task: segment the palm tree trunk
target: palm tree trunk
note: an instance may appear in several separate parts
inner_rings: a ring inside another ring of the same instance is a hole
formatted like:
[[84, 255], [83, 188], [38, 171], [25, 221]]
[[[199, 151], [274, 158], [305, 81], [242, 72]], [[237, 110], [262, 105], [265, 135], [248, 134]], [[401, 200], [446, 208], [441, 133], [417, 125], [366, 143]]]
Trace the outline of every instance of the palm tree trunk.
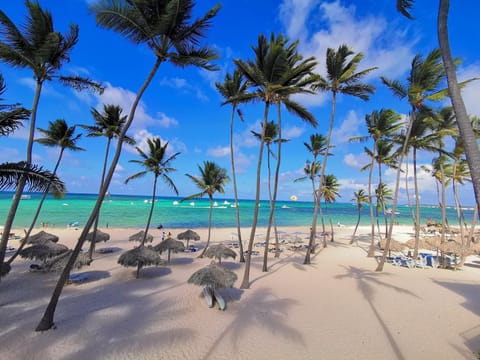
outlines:
[[441, 184], [442, 186], [441, 191], [442, 189], [442, 203], [441, 207], [442, 221], [441, 243], [444, 243], [447, 227], [446, 203], [446, 192], [445, 175], [443, 165], [440, 165], [440, 169], [442, 180]]
[[418, 253], [419, 240], [420, 224], [420, 208], [419, 191], [418, 187], [417, 166], [417, 157], [416, 159], [417, 152], [416, 148], [413, 148], [413, 168], [414, 178], [415, 200], [415, 222], [414, 237], [415, 241], [413, 257], [415, 259], [417, 259]]
[[[355, 236], [360, 222], [361, 212], [361, 205], [358, 205], [358, 212], [356, 225], [353, 232], [352, 237], [349, 244], [353, 244], [354, 240], [355, 240]], [[358, 240], [357, 243], [358, 245]]]
[[[0, 242], [0, 280], [3, 273], [3, 266], [10, 233], [12, 228], [17, 209], [27, 180], [22, 176], [19, 181], [5, 222]], [[32, 152], [37, 113], [38, 106], [43, 84], [43, 80], [37, 80], [35, 93], [32, 107], [29, 133], [29, 137], [27, 145], [26, 158], [26, 162], [29, 166], [31, 164]]]
[[157, 185], [158, 175], [155, 174], [153, 188], [152, 194], [152, 198], [151, 200], [152, 202], [145, 230], [141, 245], [143, 246], [145, 243], [147, 237], [148, 231], [150, 227], [151, 221], [153, 214], [155, 203], [156, 191]]
[[374, 150], [373, 154], [372, 161], [369, 171], [369, 182], [368, 189], [369, 207], [371, 223], [371, 238], [370, 245], [368, 250], [367, 257], [374, 257], [375, 255], [375, 217], [373, 203], [372, 185], [373, 171], [374, 164], [375, 160], [376, 144], [374, 144]]
[[385, 245], [382, 256], [375, 271], [379, 272], [382, 271], [388, 254], [389, 253], [393, 229], [395, 215], [398, 199], [400, 185], [401, 169], [405, 153], [406, 153], [408, 143], [412, 128], [413, 122], [415, 119], [415, 113], [413, 108], [412, 110], [404, 142], [402, 146], [402, 150], [399, 157], [398, 167], [397, 171], [394, 195], [390, 217], [389, 231], [386, 240]]
[[269, 241], [270, 235], [273, 218], [275, 204], [273, 200], [273, 197], [271, 189], [271, 177], [270, 154], [270, 146], [267, 142], [267, 165], [268, 173], [267, 171], [268, 179], [268, 189], [270, 208], [269, 217], [266, 234], [263, 263], [262, 269], [263, 273], [268, 271], [268, 263]]
[[62, 291], [75, 261], [84, 243], [89, 230], [97, 216], [104, 198], [109, 186], [121, 154], [122, 146], [125, 136], [133, 121], [136, 109], [141, 98], [157, 71], [163, 59], [157, 57], [156, 61], [146, 80], [140, 89], [134, 101], [126, 122], [118, 138], [118, 142], [116, 151], [105, 180], [100, 191], [95, 205], [90, 216], [87, 221], [67, 264], [60, 276], [43, 316], [35, 330], [40, 331], [49, 330], [54, 324], [54, 316], [56, 307]]
[[261, 168], [263, 155], [263, 151], [265, 140], [265, 131], [267, 123], [269, 108], [269, 102], [265, 103], [264, 117], [262, 125], [262, 134], [260, 142], [259, 157], [257, 165], [256, 180], [256, 190], [254, 212], [252, 222], [252, 226], [248, 246], [244, 274], [240, 287], [241, 289], [245, 289], [249, 288], [249, 279], [251, 259], [251, 255], [258, 220], [258, 216], [260, 199]]
[[[318, 194], [315, 203], [314, 207], [314, 211], [311, 229], [308, 249], [311, 249], [316, 235], [317, 219], [318, 210], [320, 206], [320, 202], [323, 184], [325, 172], [330, 146], [331, 137], [333, 129], [335, 113], [336, 99], [336, 92], [332, 92], [332, 98], [331, 115], [328, 134], [326, 140], [326, 148], [323, 160], [319, 182], [318, 189]], [[311, 264], [310, 251], [306, 251], [306, 255], [303, 264]]]
[[[47, 186], [47, 189], [43, 193], [36, 211], [33, 218], [32, 222], [28, 230], [26, 231], [25, 236], [21, 243], [19, 247], [13, 256], [12, 255], [6, 263], [10, 265], [15, 259], [26, 244], [30, 235], [34, 228], [37, 221], [45, 199], [48, 194], [50, 186]], [[60, 153], [53, 171], [52, 176], [53, 177], [55, 176], [62, 158], [64, 150], [64, 148], [61, 148]]]
[[448, 83], [449, 95], [451, 99], [458, 125], [460, 134], [463, 140], [466, 157], [472, 179], [475, 197], [477, 206], [480, 206], [480, 152], [478, 148], [478, 144], [477, 139], [473, 131], [461, 94], [457, 79], [455, 67], [450, 48], [448, 32], [448, 24], [449, 0], [440, 0], [438, 14], [438, 24], [437, 22], [439, 45], [441, 52]]
[[[100, 213], [100, 209], [94, 223], [92, 238], [89, 249], [89, 258], [92, 259], [96, 244], [96, 237], [99, 221]], [[111, 141], [111, 137], [108, 137], [107, 144], [105, 152], [104, 161], [102, 172], [101, 180], [99, 190], [101, 191], [105, 178], [105, 173], [106, 171], [110, 145]]]
[[209, 194], [210, 203], [209, 216], [208, 227], [208, 231], [207, 242], [202, 252], [198, 257], [199, 258], [203, 258], [206, 251], [209, 245], [211, 236], [211, 225], [212, 221], [213, 205], [213, 197]]
[[242, 239], [241, 235], [240, 212], [238, 204], [238, 197], [236, 177], [235, 164], [234, 156], [233, 135], [233, 125], [236, 107], [234, 104], [232, 107], [232, 112], [230, 124], [230, 146], [231, 162], [233, 182], [233, 186], [235, 206], [235, 211], [237, 230], [237, 236], [239, 245], [239, 249], [240, 253], [239, 262], [241, 263], [245, 262]]

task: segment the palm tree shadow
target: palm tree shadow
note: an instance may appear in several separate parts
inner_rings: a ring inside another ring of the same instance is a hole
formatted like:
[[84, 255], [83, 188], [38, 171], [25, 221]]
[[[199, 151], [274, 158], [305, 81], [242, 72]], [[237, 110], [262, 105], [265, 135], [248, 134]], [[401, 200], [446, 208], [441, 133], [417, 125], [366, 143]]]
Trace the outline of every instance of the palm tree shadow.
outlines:
[[261, 327], [266, 328], [268, 332], [277, 337], [281, 337], [287, 341], [305, 345], [302, 334], [286, 323], [286, 315], [290, 307], [297, 302], [291, 299], [279, 299], [273, 295], [271, 289], [263, 288], [257, 290], [246, 300], [241, 308], [237, 309], [236, 317], [230, 324], [218, 337], [207, 352], [202, 358], [205, 360], [210, 359], [215, 349], [221, 342], [225, 341], [226, 336], [230, 336], [235, 350], [237, 350], [238, 344], [241, 338], [248, 335], [249, 329]]
[[460, 295], [465, 298], [465, 302], [462, 305], [476, 315], [480, 316], [480, 311], [478, 305], [478, 283], [468, 283], [452, 282], [433, 280], [433, 282], [450, 290]]
[[357, 281], [357, 286], [372, 310], [392, 347], [397, 359], [405, 359], [398, 345], [395, 340], [393, 335], [377, 310], [374, 304], [374, 286], [382, 286], [400, 293], [409, 295], [417, 298], [421, 298], [409, 290], [386, 283], [377, 279], [382, 276], [387, 276], [390, 274], [374, 272], [350, 266], [343, 266], [347, 272], [345, 275], [337, 275], [335, 278], [339, 279], [352, 278]]

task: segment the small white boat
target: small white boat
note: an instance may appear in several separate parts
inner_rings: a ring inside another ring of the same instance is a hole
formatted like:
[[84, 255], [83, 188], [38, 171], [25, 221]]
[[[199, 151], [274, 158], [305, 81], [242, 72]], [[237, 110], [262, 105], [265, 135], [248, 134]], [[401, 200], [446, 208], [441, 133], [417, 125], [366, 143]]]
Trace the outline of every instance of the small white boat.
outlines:
[[195, 206], [195, 202], [190, 202], [190, 206]]
[[179, 204], [178, 201], [174, 200], [176, 201], [173, 201], [173, 205], [175, 206]]
[[21, 196], [21, 200], [27, 200], [31, 199], [31, 195], [27, 194], [22, 194]]

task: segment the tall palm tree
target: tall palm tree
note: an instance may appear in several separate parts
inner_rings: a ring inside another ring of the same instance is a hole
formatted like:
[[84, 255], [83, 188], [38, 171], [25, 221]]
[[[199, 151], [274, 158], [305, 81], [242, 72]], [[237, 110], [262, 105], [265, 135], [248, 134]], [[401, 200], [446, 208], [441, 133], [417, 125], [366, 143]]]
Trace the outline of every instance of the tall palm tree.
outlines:
[[386, 161], [389, 165], [391, 160], [390, 153], [393, 147], [391, 140], [394, 135], [402, 128], [401, 116], [397, 113], [390, 109], [376, 110], [365, 116], [365, 120], [368, 132], [368, 136], [360, 136], [351, 138], [350, 141], [365, 141], [369, 139], [373, 139], [372, 150], [365, 148], [365, 152], [371, 157], [371, 164], [365, 166], [362, 170], [369, 169], [369, 179], [368, 194], [371, 224], [371, 239], [367, 257], [374, 257], [375, 243], [374, 238], [375, 232], [374, 209], [372, 202], [373, 198], [372, 183], [372, 176], [373, 166], [376, 161], [378, 165], [379, 183], [382, 183], [382, 174], [381, 165]]
[[140, 246], [144, 245], [150, 226], [154, 208], [157, 185], [157, 183], [159, 176], [178, 196], [178, 191], [172, 179], [168, 176], [170, 172], [177, 170], [172, 168], [170, 164], [180, 153], [178, 152], [168, 156], [167, 153], [168, 141], [162, 146], [160, 138], [148, 138], [147, 140], [148, 149], [148, 153], [145, 153], [141, 148], [137, 146], [136, 149], [142, 160], [130, 160], [130, 162], [139, 164], [145, 169], [129, 177], [125, 180], [125, 184], [128, 184], [131, 180], [143, 177], [149, 173], [153, 173], [154, 177], [152, 193], [151, 206], [147, 222], [142, 241]]
[[248, 87], [247, 82], [240, 71], [237, 68], [232, 75], [227, 73], [223, 83], [216, 82], [215, 85], [218, 90], [225, 100], [221, 105], [232, 104], [232, 110], [230, 122], [230, 152], [233, 184], [235, 207], [236, 216], [237, 234], [240, 253], [239, 262], [245, 262], [242, 239], [241, 235], [240, 212], [238, 200], [238, 196], [235, 165], [233, 129], [235, 113], [237, 110], [241, 121], [243, 121], [240, 110], [238, 107], [239, 103], [244, 102], [249, 99], [246, 92]]
[[[353, 244], [358, 227], [360, 222], [361, 216], [361, 212], [363, 208], [363, 203], [368, 203], [370, 197], [366, 194], [364, 189], [359, 189], [358, 191], [354, 192], [354, 198], [351, 200], [356, 202], [358, 211], [357, 214], [357, 220], [352, 237], [349, 244]], [[358, 245], [358, 240], [357, 243]]]
[[[267, 183], [270, 205], [270, 211], [274, 205], [275, 206], [272, 192], [271, 183], [271, 158], [278, 159], [274, 152], [272, 151], [271, 146], [275, 143], [289, 141], [286, 139], [282, 139], [278, 138], [279, 130], [277, 124], [273, 121], [269, 121], [267, 124], [267, 128], [263, 131], [264, 135], [264, 139], [267, 150]], [[265, 240], [264, 257], [262, 271], [267, 273], [268, 269], [267, 263], [268, 261], [270, 231], [271, 223], [268, 224], [267, 236]], [[275, 228], [276, 247], [278, 250], [278, 239], [274, 215], [273, 216], [273, 225]], [[262, 133], [258, 133], [254, 131], [250, 131], [256, 138], [260, 140], [262, 136]]]
[[[105, 174], [107, 167], [111, 142], [115, 138], [119, 137], [127, 119], [127, 116], [122, 116], [123, 109], [119, 105], [103, 104], [103, 113], [94, 108], [91, 109], [91, 113], [94, 119], [95, 125], [79, 125], [87, 131], [87, 137], [107, 137], [107, 142], [105, 152], [99, 191], [101, 191], [105, 178]], [[98, 227], [100, 213], [100, 209], [93, 225], [93, 236], [90, 243], [89, 252], [89, 258], [92, 259], [96, 243], [96, 234]], [[135, 145], [135, 140], [125, 134], [124, 138], [124, 142], [130, 145]]]
[[[60, 150], [52, 175], [55, 176], [63, 156], [65, 150], [76, 151], [83, 151], [84, 149], [77, 146], [77, 142], [81, 138], [81, 134], [74, 134], [76, 127], [74, 126], [69, 126], [64, 119], [58, 119], [54, 121], [50, 121], [48, 129], [36, 128], [44, 137], [35, 139], [36, 142], [48, 147], [58, 147]], [[16, 252], [7, 262], [8, 264], [12, 263], [27, 242], [29, 237], [35, 226], [42, 208], [45, 199], [51, 187], [48, 187], [43, 193], [34, 215], [30, 226], [26, 232], [24, 238]]]
[[[454, 58], [452, 57], [448, 32], [448, 16], [450, 4], [450, 0], [439, 0], [439, 5], [437, 23], [437, 33], [440, 50], [447, 80], [449, 96], [451, 100], [456, 116], [460, 134], [465, 144], [465, 148], [466, 156], [473, 182], [477, 207], [480, 207], [480, 152], [474, 130], [472, 126], [460, 91], [462, 84], [458, 83]], [[410, 19], [413, 18], [410, 12], [413, 6], [415, 0], [397, 0], [397, 9], [405, 16]]]
[[[17, 28], [14, 22], [0, 9], [0, 59], [12, 67], [32, 70], [36, 86], [31, 112], [29, 135], [27, 146], [25, 163], [28, 167], [32, 162], [32, 152], [37, 112], [41, 92], [44, 82], [56, 78], [64, 84], [79, 90], [87, 88], [99, 91], [104, 91], [100, 85], [88, 79], [77, 77], [72, 77], [57, 75], [64, 62], [70, 61], [70, 54], [78, 38], [78, 26], [71, 24], [68, 32], [64, 35], [54, 30], [53, 19], [49, 12], [42, 9], [37, 1], [26, 0], [25, 4], [29, 13], [24, 24]], [[26, 179], [20, 178], [5, 222], [0, 244], [0, 264], [3, 264], [8, 241], [8, 235], [11, 229], [21, 196], [25, 186]]]
[[[362, 53], [355, 54], [347, 45], [343, 44], [336, 50], [332, 48], [327, 48], [326, 61], [327, 78], [321, 77], [315, 86], [318, 90], [330, 92], [332, 96], [331, 111], [328, 134], [327, 135], [326, 152], [324, 155], [321, 169], [318, 193], [322, 193], [321, 187], [323, 186], [325, 173], [333, 128], [334, 124], [337, 95], [342, 94], [357, 97], [365, 101], [369, 99], [369, 95], [373, 93], [375, 89], [374, 87], [360, 82], [363, 78], [377, 67], [365, 69], [357, 72], [357, 68], [363, 57]], [[320, 196], [315, 203], [309, 243], [311, 249], [316, 233], [317, 215], [320, 204]], [[304, 260], [304, 264], [310, 264], [310, 253], [308, 250]]]
[[224, 187], [230, 180], [225, 169], [220, 167], [213, 162], [205, 161], [202, 167], [198, 166], [201, 176], [197, 177], [189, 174], [186, 174], [197, 186], [202, 191], [187, 197], [183, 200], [200, 198], [206, 195], [209, 197], [210, 204], [209, 211], [208, 233], [207, 242], [202, 252], [199, 256], [201, 258], [203, 257], [209, 245], [211, 234], [211, 228], [213, 208], [213, 195], [217, 192], [224, 194]]
[[212, 19], [220, 9], [219, 5], [212, 8], [201, 18], [191, 21], [194, 4], [193, 0], [101, 0], [92, 5], [92, 11], [96, 17], [97, 25], [118, 32], [136, 45], [145, 44], [150, 48], [155, 56], [155, 62], [146, 79], [137, 93], [122, 131], [118, 137], [118, 142], [116, 150], [93, 210], [83, 230], [68, 262], [58, 281], [46, 310], [36, 330], [41, 331], [50, 329], [53, 325], [54, 312], [67, 277], [81, 249], [89, 230], [97, 216], [118, 162], [125, 136], [133, 121], [138, 103], [151, 82], [158, 69], [162, 63], [168, 61], [177, 66], [182, 67], [190, 65], [196, 66], [209, 70], [217, 69], [210, 62], [218, 57], [216, 53], [208, 47], [201, 46], [200, 41], [205, 35], [205, 31], [210, 25]]
[[[289, 43], [287, 39], [280, 35], [271, 34], [269, 42], [263, 34], [258, 37], [257, 46], [253, 47], [256, 59], [245, 61], [237, 59], [235, 63], [249, 83], [249, 87], [253, 88], [254, 100], [261, 101], [265, 104], [262, 126], [262, 136], [260, 142], [256, 176], [256, 190], [254, 211], [244, 274], [240, 288], [249, 288], [250, 261], [257, 224], [260, 199], [260, 191], [261, 169], [265, 139], [264, 131], [268, 120], [270, 106], [277, 104], [278, 116], [279, 135], [281, 139], [281, 129], [280, 104], [285, 105], [286, 109], [316, 127], [316, 121], [311, 113], [299, 104], [288, 97], [293, 94], [312, 92], [309, 87], [316, 78], [312, 73], [316, 64], [313, 57], [305, 59], [296, 52], [298, 42]], [[278, 179], [281, 149], [281, 142], [279, 142], [278, 160], [275, 178]], [[269, 213], [269, 225], [273, 220], [274, 206]], [[274, 203], [276, 198], [277, 181], [275, 181], [273, 195]]]
[[408, 74], [406, 85], [397, 80], [390, 80], [384, 77], [381, 78], [383, 83], [392, 90], [393, 94], [401, 99], [407, 99], [410, 106], [409, 118], [407, 128], [403, 137], [404, 141], [398, 159], [398, 166], [391, 214], [389, 230], [382, 258], [377, 267], [376, 271], [382, 271], [389, 249], [393, 229], [394, 219], [398, 199], [400, 180], [400, 175], [404, 158], [408, 148], [408, 143], [415, 119], [420, 112], [433, 114], [427, 102], [438, 101], [444, 98], [446, 94], [445, 90], [439, 88], [442, 82], [444, 75], [444, 70], [440, 58], [440, 53], [438, 49], [434, 49], [424, 58], [418, 54], [412, 60], [410, 73]]

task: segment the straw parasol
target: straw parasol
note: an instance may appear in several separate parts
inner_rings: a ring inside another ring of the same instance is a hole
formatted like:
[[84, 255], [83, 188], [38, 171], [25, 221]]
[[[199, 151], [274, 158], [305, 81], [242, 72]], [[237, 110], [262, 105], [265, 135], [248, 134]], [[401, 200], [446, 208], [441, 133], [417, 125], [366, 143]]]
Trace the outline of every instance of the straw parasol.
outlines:
[[212, 258], [218, 259], [219, 263], [221, 263], [221, 258], [224, 258], [231, 257], [235, 259], [237, 255], [237, 253], [228, 247], [222, 244], [215, 244], [217, 245], [212, 245], [206, 250], [204, 255], [207, 257]]
[[126, 267], [130, 267], [137, 266], [136, 278], [139, 278], [139, 272], [142, 267], [154, 265], [163, 265], [164, 263], [157, 251], [156, 251], [150, 246], [140, 246], [125, 252], [119, 257], [117, 263]]
[[[432, 245], [427, 242], [427, 241], [423, 239], [419, 239], [418, 245], [418, 249], [422, 249], [429, 250], [432, 248]], [[408, 247], [412, 249], [416, 248], [415, 247], [415, 239], [410, 239], [404, 244]]]
[[[145, 231], [141, 231], [134, 234], [129, 237], [129, 241], [135, 241], [139, 242], [143, 241], [144, 235], [145, 237]], [[147, 234], [145, 241], [147, 242], [151, 242], [153, 241], [153, 237], [151, 234]]]
[[185, 248], [184, 244], [180, 241], [176, 240], [172, 238], [166, 238], [168, 239], [162, 241], [158, 244], [153, 247], [156, 252], [157, 250], [160, 254], [165, 251], [168, 251], [167, 264], [170, 264], [170, 255], [172, 251], [175, 253], [180, 252], [184, 252]]
[[[390, 246], [389, 250], [394, 251], [399, 251], [403, 250], [406, 246], [405, 244], [400, 242], [393, 239], [392, 238], [390, 242]], [[386, 244], [386, 240], [384, 239], [383, 239], [379, 242], [379, 246], [380, 250], [384, 250]]]
[[[45, 265], [47, 271], [58, 272], [63, 271], [73, 252], [72, 250], [68, 250], [68, 251], [48, 260]], [[79, 269], [85, 265], [89, 265], [92, 261], [88, 255], [88, 253], [80, 253], [74, 263], [72, 269]]]
[[[96, 231], [95, 242], [98, 243], [103, 241], [105, 242], [110, 239], [110, 235], [106, 233], [101, 231], [102, 230], [98, 230]], [[92, 241], [93, 237], [93, 231], [88, 233], [85, 239], [88, 241]]]
[[189, 283], [200, 286], [208, 286], [214, 289], [232, 287], [237, 279], [237, 275], [232, 271], [226, 268], [219, 264], [213, 262], [205, 267], [192, 274], [188, 280], [188, 284]]
[[189, 241], [192, 240], [196, 241], [200, 240], [200, 238], [199, 234], [194, 231], [189, 229], [190, 230], [188, 230], [177, 235], [177, 239], [180, 240], [186, 240], [186, 246], [188, 249], [189, 243]]
[[48, 233], [43, 230], [33, 235], [28, 237], [26, 244], [33, 244], [37, 245], [42, 244], [48, 241], [50, 241], [54, 243], [58, 243], [59, 238], [58, 236], [50, 233]]
[[39, 260], [44, 262], [49, 258], [54, 257], [61, 254], [66, 252], [69, 250], [67, 246], [60, 244], [55, 243], [51, 241], [47, 241], [42, 244], [32, 245], [28, 247], [21, 250], [19, 254], [22, 258], [33, 259]]

